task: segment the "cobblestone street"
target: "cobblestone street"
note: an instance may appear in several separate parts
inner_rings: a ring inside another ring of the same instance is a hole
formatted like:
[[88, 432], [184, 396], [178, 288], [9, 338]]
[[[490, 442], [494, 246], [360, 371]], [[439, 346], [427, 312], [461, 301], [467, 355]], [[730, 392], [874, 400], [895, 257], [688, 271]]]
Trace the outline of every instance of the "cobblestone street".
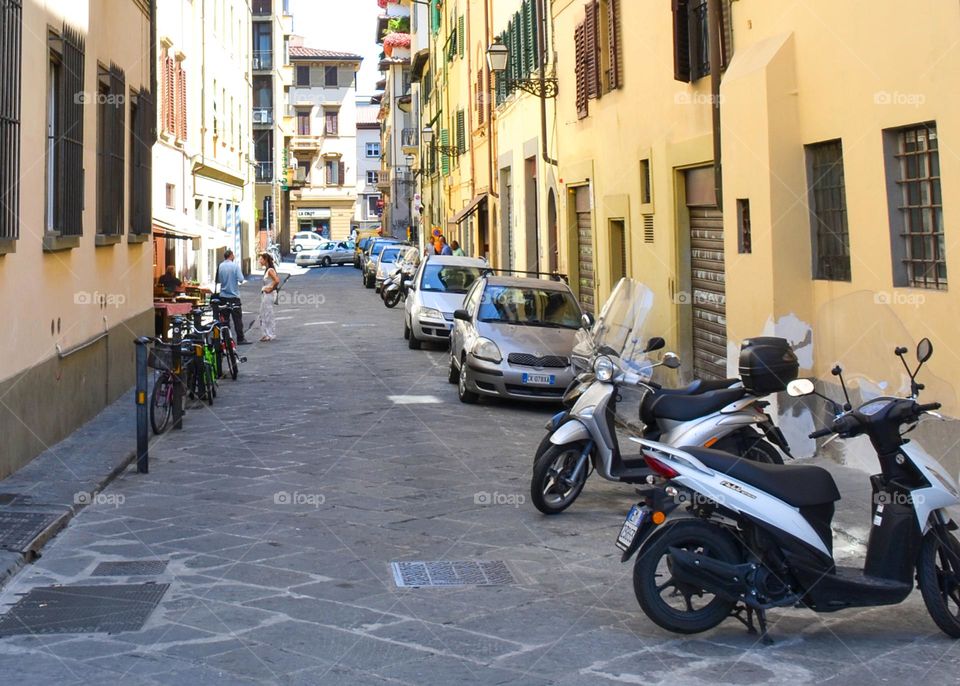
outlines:
[[[527, 503], [531, 457], [553, 408], [503, 403], [461, 404], [447, 378], [446, 350], [409, 351], [402, 337], [402, 306], [388, 311], [350, 266], [298, 273], [287, 284], [278, 310], [278, 340], [248, 346], [238, 382], [223, 381], [214, 407], [188, 410], [182, 432], [171, 432], [152, 442], [150, 474], [123, 473], [43, 549], [43, 556], [7, 583], [0, 598], [5, 607], [34, 587], [54, 585], [170, 584], [141, 632], [27, 635], [0, 639], [0, 672], [19, 683], [232, 684], [561, 684], [795, 684], [958, 683], [960, 649], [936, 628], [915, 592], [903, 606], [818, 616], [802, 610], [771, 611], [773, 646], [762, 646], [733, 619], [707, 634], [686, 638], [662, 632], [643, 616], [633, 595], [631, 565], [621, 565], [614, 542], [633, 490], [591, 479], [582, 497], [569, 512], [547, 519]], [[391, 561], [504, 561], [513, 583], [445, 588], [398, 588]], [[167, 560], [163, 571], [143, 576], [95, 576], [92, 571], [103, 561]], [[248, 322], [256, 301], [251, 282], [244, 291]], [[868, 513], [860, 511], [861, 520], [841, 523], [865, 529]], [[130, 431], [116, 440], [133, 441], [132, 410]]]

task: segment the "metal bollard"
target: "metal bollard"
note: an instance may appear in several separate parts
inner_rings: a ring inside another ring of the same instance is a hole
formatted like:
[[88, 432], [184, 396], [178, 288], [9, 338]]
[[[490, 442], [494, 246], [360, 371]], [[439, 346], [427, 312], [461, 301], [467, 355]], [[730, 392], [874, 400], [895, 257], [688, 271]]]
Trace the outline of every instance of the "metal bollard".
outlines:
[[141, 337], [135, 340], [136, 348], [136, 383], [135, 394], [137, 425], [137, 449], [136, 456], [138, 473], [145, 474], [149, 471], [149, 422], [147, 401], [148, 389], [148, 346], [151, 339], [145, 337]]
[[183, 377], [183, 368], [181, 350], [184, 320], [178, 316], [172, 319], [172, 348], [171, 355], [172, 369], [175, 379], [173, 394], [173, 430], [182, 430], [184, 386]]

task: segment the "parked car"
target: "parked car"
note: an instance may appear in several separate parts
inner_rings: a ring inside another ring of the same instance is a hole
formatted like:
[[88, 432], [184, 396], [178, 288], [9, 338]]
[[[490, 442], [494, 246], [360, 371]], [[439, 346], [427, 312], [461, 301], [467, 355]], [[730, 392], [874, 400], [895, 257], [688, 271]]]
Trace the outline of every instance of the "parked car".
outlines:
[[448, 344], [454, 320], [453, 313], [463, 305], [464, 296], [476, 280], [481, 277], [488, 266], [484, 260], [470, 257], [427, 255], [411, 281], [405, 308], [404, 335], [411, 349], [419, 349], [424, 340]]
[[389, 273], [395, 266], [399, 266], [407, 250], [410, 246], [406, 244], [394, 244], [385, 246], [376, 261], [376, 266], [374, 272], [374, 284], [376, 292], [379, 292], [381, 286], [384, 280]]
[[348, 241], [326, 241], [314, 249], [302, 251], [298, 253], [295, 261], [298, 266], [319, 266], [328, 267], [335, 264], [340, 265], [353, 263], [354, 245]]
[[313, 231], [301, 231], [294, 235], [292, 243], [292, 251], [297, 254], [303, 250], [314, 249], [322, 243], [330, 240]]
[[393, 245], [401, 243], [398, 239], [388, 238], [376, 238], [371, 241], [362, 255], [362, 264], [361, 268], [363, 284], [368, 288], [373, 288], [375, 280], [375, 271], [380, 252], [388, 245]]
[[571, 357], [577, 331], [581, 326], [582, 310], [567, 283], [547, 279], [492, 276], [478, 278], [465, 297], [463, 307], [455, 312], [450, 350], [449, 381], [458, 384], [458, 396], [463, 403], [474, 403], [481, 395], [535, 401], [551, 400], [559, 401], [574, 375]]
[[374, 229], [376, 230], [359, 231], [355, 238], [354, 267], [358, 269], [362, 267], [361, 257], [363, 252], [368, 246], [371, 241], [379, 236], [380, 229]]

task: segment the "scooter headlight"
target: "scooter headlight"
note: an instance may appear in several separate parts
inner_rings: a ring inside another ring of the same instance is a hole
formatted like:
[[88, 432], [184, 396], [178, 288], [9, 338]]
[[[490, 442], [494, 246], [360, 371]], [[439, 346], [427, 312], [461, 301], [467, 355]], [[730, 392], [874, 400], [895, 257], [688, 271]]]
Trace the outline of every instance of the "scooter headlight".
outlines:
[[617, 368], [613, 361], [608, 356], [602, 356], [597, 358], [594, 364], [594, 370], [598, 381], [605, 382], [609, 382], [612, 380]]

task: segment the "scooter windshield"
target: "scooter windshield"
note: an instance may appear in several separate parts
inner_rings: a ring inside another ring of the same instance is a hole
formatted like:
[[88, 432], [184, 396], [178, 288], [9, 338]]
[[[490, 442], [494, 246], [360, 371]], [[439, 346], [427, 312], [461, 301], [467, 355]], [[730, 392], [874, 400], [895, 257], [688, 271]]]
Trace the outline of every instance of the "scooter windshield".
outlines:
[[604, 305], [590, 334], [595, 350], [606, 349], [608, 353], [613, 350], [623, 363], [633, 366], [644, 363], [649, 355], [645, 352], [651, 333], [645, 330], [654, 302], [653, 292], [646, 285], [629, 278], [623, 278], [619, 282]]

